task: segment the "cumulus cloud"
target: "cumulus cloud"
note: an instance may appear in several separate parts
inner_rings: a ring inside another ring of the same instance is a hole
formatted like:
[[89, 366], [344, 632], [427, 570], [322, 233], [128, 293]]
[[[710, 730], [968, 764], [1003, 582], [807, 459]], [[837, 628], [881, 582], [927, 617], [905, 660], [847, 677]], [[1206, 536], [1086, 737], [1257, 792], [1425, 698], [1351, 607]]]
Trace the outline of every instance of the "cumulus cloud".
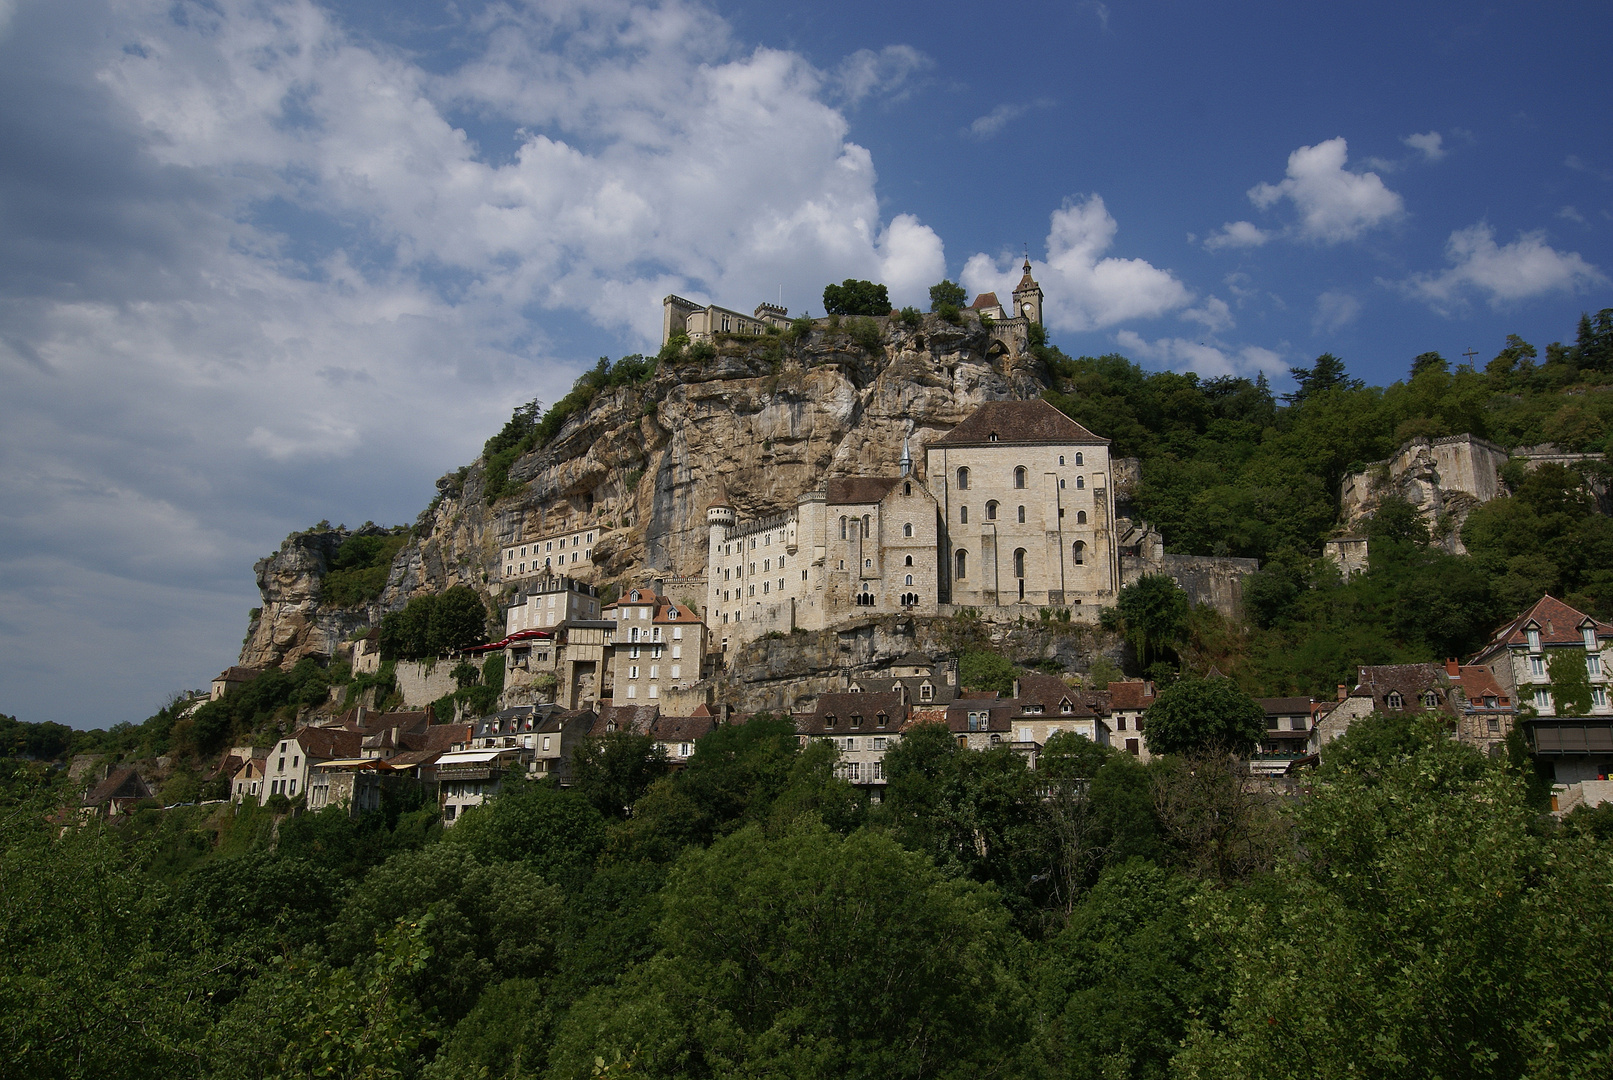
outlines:
[[[896, 92], [926, 61], [897, 45], [823, 71], [792, 52], [739, 45], [715, 11], [687, 0], [456, 8], [454, 63], [426, 62], [348, 29], [313, 0], [65, 1], [16, 7], [0, 49], [0, 119], [11, 141], [0, 184], [0, 455], [9, 465], [0, 478], [0, 647], [17, 660], [0, 671], [0, 695], [28, 718], [102, 723], [146, 716], [169, 688], [196, 684], [230, 661], [255, 593], [249, 567], [287, 532], [322, 519], [408, 521], [429, 498], [434, 477], [470, 459], [518, 401], [562, 396], [577, 372], [577, 357], [658, 346], [661, 297], [670, 292], [745, 307], [778, 294], [796, 311], [816, 305], [823, 282], [851, 276], [885, 280], [896, 303], [919, 303], [946, 268], [940, 237], [912, 215], [881, 216], [872, 156], [849, 139], [841, 104]], [[95, 622], [106, 679], [75, 680], [68, 669], [86, 623]], [[145, 647], [106, 628], [124, 626], [171, 649], [188, 675], [148, 662]]]
[[1208, 332], [1217, 333], [1233, 328], [1235, 322], [1228, 304], [1218, 297], [1211, 296], [1195, 307], [1181, 311], [1181, 318], [1201, 324]]
[[[1141, 259], [1107, 256], [1119, 228], [1097, 193], [1081, 199], [1070, 199], [1052, 215], [1044, 262], [1032, 269], [1045, 294], [1045, 319], [1053, 329], [1080, 331], [1106, 328], [1131, 319], [1156, 317], [1188, 307], [1195, 295], [1176, 276]], [[1021, 259], [1012, 255], [995, 258], [979, 252], [966, 261], [960, 282], [974, 293], [993, 291], [1006, 301], [1021, 276]]]
[[1262, 230], [1252, 223], [1241, 220], [1224, 224], [1221, 229], [1207, 237], [1204, 242], [1204, 247], [1211, 252], [1229, 248], [1257, 247], [1265, 244], [1270, 238], [1270, 234]]
[[1356, 297], [1346, 292], [1329, 290], [1318, 295], [1312, 323], [1314, 333], [1335, 332], [1350, 324], [1360, 315], [1361, 303]]
[[1402, 144], [1421, 152], [1425, 160], [1431, 162], [1438, 161], [1445, 157], [1447, 152], [1444, 148], [1442, 135], [1437, 131], [1432, 131], [1422, 134], [1413, 134], [1402, 138]]
[[1387, 188], [1375, 172], [1354, 173], [1347, 170], [1347, 141], [1341, 137], [1295, 150], [1289, 157], [1285, 179], [1275, 184], [1261, 183], [1250, 189], [1247, 196], [1259, 209], [1269, 209], [1286, 199], [1300, 215], [1296, 233], [1302, 239], [1331, 244], [1354, 239], [1368, 229], [1395, 220], [1405, 213], [1401, 196]]
[[1208, 378], [1231, 376], [1253, 377], [1263, 372], [1269, 375], [1287, 374], [1287, 366], [1277, 352], [1257, 346], [1228, 346], [1213, 340], [1203, 342], [1171, 337], [1148, 340], [1132, 330], [1120, 330], [1115, 337], [1122, 351], [1132, 358], [1177, 371], [1191, 371]]
[[1593, 286], [1607, 286], [1609, 278], [1577, 253], [1562, 253], [1546, 244], [1543, 231], [1522, 233], [1511, 244], [1497, 245], [1492, 229], [1485, 221], [1452, 233], [1446, 245], [1446, 258], [1452, 265], [1442, 272], [1416, 275], [1396, 284], [1403, 293], [1425, 302], [1436, 311], [1448, 315], [1463, 309], [1471, 295], [1482, 295], [1493, 309], [1552, 293], [1574, 293]]

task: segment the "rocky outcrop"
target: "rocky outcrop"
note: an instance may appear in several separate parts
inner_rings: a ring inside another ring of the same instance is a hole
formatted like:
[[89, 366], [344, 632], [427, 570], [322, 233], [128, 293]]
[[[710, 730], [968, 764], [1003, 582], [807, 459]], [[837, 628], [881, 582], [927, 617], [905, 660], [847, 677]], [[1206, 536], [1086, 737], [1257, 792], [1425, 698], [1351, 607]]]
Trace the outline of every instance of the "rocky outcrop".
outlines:
[[924, 445], [948, 431], [983, 401], [1037, 397], [1048, 384], [1047, 372], [1020, 344], [967, 317], [960, 327], [928, 315], [917, 328], [881, 318], [877, 345], [821, 320], [800, 340], [777, 336], [723, 339], [714, 358], [662, 362], [646, 382], [602, 389], [543, 446], [515, 462], [508, 473], [520, 490], [487, 506], [482, 460], [438, 480], [438, 494], [395, 559], [380, 599], [359, 609], [328, 611], [319, 602], [319, 583], [344, 532], [293, 535], [257, 567], [264, 605], [243, 649], [241, 664], [285, 666], [304, 655], [331, 656], [354, 629], [372, 625], [413, 597], [465, 583], [482, 591], [495, 611], [504, 605], [495, 569], [502, 545], [580, 525], [609, 523], [615, 526], [592, 551], [592, 566], [579, 575], [604, 588], [658, 574], [703, 574], [706, 554], [705, 507], [723, 486], [743, 518], [782, 512], [829, 477], [896, 472], [905, 438], [921, 468]]
[[1341, 514], [1345, 533], [1356, 534], [1387, 497], [1402, 497], [1418, 510], [1434, 539], [1455, 554], [1466, 553], [1460, 539], [1460, 526], [1474, 507], [1507, 492], [1499, 474], [1509, 455], [1502, 447], [1469, 434], [1430, 440], [1422, 436], [1406, 442], [1390, 459], [1369, 464], [1363, 471], [1345, 477], [1341, 485]]

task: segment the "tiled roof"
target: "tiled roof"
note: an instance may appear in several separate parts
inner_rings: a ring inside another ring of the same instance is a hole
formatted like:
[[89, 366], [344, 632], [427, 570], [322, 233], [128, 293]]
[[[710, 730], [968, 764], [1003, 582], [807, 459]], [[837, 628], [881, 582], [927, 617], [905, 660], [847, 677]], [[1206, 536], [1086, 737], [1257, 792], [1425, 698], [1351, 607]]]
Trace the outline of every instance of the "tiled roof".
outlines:
[[1450, 683], [1444, 664], [1419, 664], [1360, 666], [1357, 686], [1351, 691], [1350, 696], [1371, 698], [1376, 709], [1389, 709], [1388, 698], [1392, 692], [1398, 692], [1402, 700], [1401, 709], [1405, 711], [1421, 711], [1424, 707], [1421, 701], [1422, 694], [1431, 689], [1439, 695], [1440, 708], [1448, 711], [1447, 691]]
[[623, 733], [646, 734], [650, 732], [659, 714], [659, 705], [611, 705], [601, 707], [589, 734], [596, 737], [611, 733]]
[[1096, 714], [1079, 691], [1066, 685], [1063, 680], [1055, 676], [1042, 674], [1026, 674], [1017, 679], [1017, 700], [1019, 711], [1024, 712], [1027, 705], [1041, 706], [1042, 713], [1029, 715], [1056, 715], [1095, 716]]
[[843, 477], [828, 479], [826, 489], [827, 505], [866, 505], [879, 503], [899, 481], [900, 477]]
[[651, 735], [659, 742], [693, 742], [714, 730], [716, 723], [714, 718], [709, 715], [702, 716], [693, 715], [679, 717], [665, 716], [658, 718], [651, 727]]
[[935, 723], [946, 724], [948, 708], [918, 708], [910, 711], [909, 726], [925, 723]]
[[1107, 691], [1111, 708], [1125, 710], [1140, 710], [1148, 708], [1154, 701], [1151, 684], [1143, 680], [1115, 680], [1108, 683]]
[[113, 771], [84, 796], [83, 806], [97, 806], [108, 802], [116, 798], [149, 798], [153, 794], [150, 788], [134, 767], [124, 767]]
[[1267, 715], [1310, 714], [1312, 702], [1309, 697], [1280, 697], [1278, 698], [1263, 698], [1257, 699]]
[[[804, 734], [847, 734], [855, 731], [898, 730], [906, 723], [909, 708], [901, 702], [901, 693], [867, 693], [836, 692], [819, 695], [812, 713], [796, 715], [797, 730]], [[887, 720], [886, 726], [880, 730], [877, 718], [882, 712]], [[854, 729], [851, 725], [853, 716], [861, 717], [860, 725]], [[834, 716], [836, 722], [832, 728], [828, 726], [827, 719]]]
[[326, 760], [358, 757], [361, 752], [363, 735], [358, 731], [330, 728], [305, 727], [293, 733], [293, 737], [303, 749], [306, 757]]
[[978, 295], [970, 306], [971, 309], [978, 309], [1001, 306], [995, 292], [986, 292]]
[[1483, 665], [1461, 665], [1459, 681], [1470, 708], [1485, 709], [1484, 698], [1493, 696], [1497, 702], [1495, 709], [1511, 711], [1513, 707], [1510, 697], [1500, 685], [1492, 669]]
[[425, 749], [408, 751], [394, 755], [387, 760], [387, 765], [392, 768], [404, 768], [434, 763], [447, 748], [438, 749]]
[[1493, 634], [1487, 649], [1498, 645], [1522, 646], [1527, 644], [1527, 628], [1531, 622], [1538, 626], [1542, 644], [1578, 644], [1582, 642], [1581, 626], [1588, 621], [1595, 625], [1598, 638], [1613, 638], [1613, 626], [1593, 619], [1548, 594], [1516, 619], [1501, 628]]
[[954, 429], [928, 445], [935, 447], [985, 445], [994, 442], [1001, 444], [1080, 444], [1107, 445], [1108, 441], [1095, 435], [1041, 398], [1027, 401], [1001, 401], [984, 403]]
[[947, 709], [946, 714], [948, 727], [954, 732], [960, 733], [969, 732], [968, 713], [973, 712], [988, 711], [987, 732], [1005, 732], [1010, 731], [1012, 718], [1019, 713], [1020, 702], [1012, 700], [977, 699], [969, 702], [956, 702]]
[[473, 728], [471, 723], [445, 723], [429, 726], [426, 732], [426, 743], [424, 750], [438, 752], [446, 752], [452, 749], [455, 744], [465, 744], [469, 742]]

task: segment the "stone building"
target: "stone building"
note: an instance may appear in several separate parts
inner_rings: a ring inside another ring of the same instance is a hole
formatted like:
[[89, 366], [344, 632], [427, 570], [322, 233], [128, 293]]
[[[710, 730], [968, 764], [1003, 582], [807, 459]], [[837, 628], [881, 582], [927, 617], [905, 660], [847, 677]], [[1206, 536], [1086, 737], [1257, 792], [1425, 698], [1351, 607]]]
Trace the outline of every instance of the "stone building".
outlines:
[[551, 578], [562, 571], [567, 574], [587, 573], [593, 571], [592, 550], [597, 538], [610, 531], [604, 525], [587, 525], [548, 533], [502, 547], [498, 568], [498, 579], [506, 582], [538, 577]]
[[1429, 663], [1360, 666], [1354, 688], [1339, 685], [1339, 700], [1329, 709], [1320, 711], [1311, 731], [1309, 750], [1325, 756], [1327, 744], [1345, 733], [1353, 722], [1375, 713], [1433, 712], [1452, 725], [1456, 737], [1489, 753], [1497, 750], [1513, 727], [1515, 712], [1514, 699], [1492, 658], [1482, 655], [1471, 664], [1461, 664], [1452, 658], [1443, 664]]
[[601, 607], [597, 588], [565, 575], [548, 574], [523, 587], [517, 600], [505, 609], [506, 635], [513, 635], [526, 630], [550, 628], [569, 620], [590, 620], [600, 618]]
[[615, 704], [656, 703], [665, 689], [687, 687], [700, 680], [707, 628], [693, 609], [669, 600], [650, 588], [635, 588], [602, 611], [604, 620], [614, 624], [610, 661], [611, 700]]
[[769, 326], [781, 329], [789, 324], [787, 308], [765, 302], [758, 305], [750, 315], [714, 305], [702, 305], [671, 294], [663, 298], [663, 347], [673, 336], [684, 335], [691, 341], [709, 341], [714, 335], [724, 333], [747, 334], [763, 334]]
[[1112, 602], [1120, 586], [1113, 499], [1109, 486], [1109, 444], [1043, 400], [986, 402], [954, 429], [926, 447], [927, 474], [943, 520], [937, 587], [943, 602], [982, 609], [1013, 606], [1068, 607], [1084, 615]]
[[[1610, 694], [1610, 667], [1613, 663], [1613, 628], [1548, 595], [1517, 618], [1499, 629], [1473, 661], [1494, 670], [1499, 691], [1511, 693], [1536, 758], [1561, 786], [1605, 779], [1613, 770], [1613, 698]], [[1589, 709], [1581, 712], [1562, 702], [1552, 683], [1552, 662], [1583, 664], [1590, 687]]]

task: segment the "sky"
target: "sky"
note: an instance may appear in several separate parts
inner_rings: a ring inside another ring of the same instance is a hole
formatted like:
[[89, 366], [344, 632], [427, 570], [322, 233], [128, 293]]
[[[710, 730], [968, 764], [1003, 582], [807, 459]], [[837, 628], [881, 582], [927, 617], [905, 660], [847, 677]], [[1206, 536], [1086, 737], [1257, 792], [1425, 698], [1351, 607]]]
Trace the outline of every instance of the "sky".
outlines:
[[520, 402], [557, 400], [595, 359], [656, 349], [665, 293], [747, 310], [764, 300], [820, 314], [822, 285], [851, 277], [884, 281], [897, 305], [927, 306], [927, 288], [944, 277], [1006, 295], [1027, 249], [1044, 292], [1051, 338], [1071, 355], [1120, 352], [1148, 368], [1271, 377], [1330, 351], [1369, 383], [1394, 382], [1424, 350], [1485, 363], [1513, 332], [1538, 346], [1572, 337], [1580, 313], [1613, 306], [1613, 101], [1603, 69], [1613, 40], [1606, 4], [1069, 2], [1052, 4], [372, 0], [0, 0], [0, 713], [87, 727], [138, 721], [234, 661], [258, 595], [251, 565], [312, 523], [412, 523], [441, 475], [469, 462]]

